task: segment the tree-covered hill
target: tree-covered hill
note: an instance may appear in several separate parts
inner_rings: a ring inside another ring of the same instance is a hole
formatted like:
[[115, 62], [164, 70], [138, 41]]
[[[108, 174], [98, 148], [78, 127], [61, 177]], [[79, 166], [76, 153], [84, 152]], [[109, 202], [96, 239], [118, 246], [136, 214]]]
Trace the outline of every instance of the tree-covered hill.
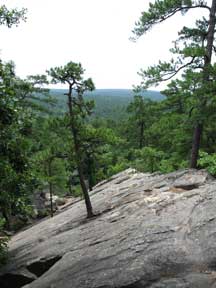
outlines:
[[[128, 89], [98, 89], [91, 92], [86, 92], [84, 96], [86, 100], [94, 100], [95, 104], [94, 115], [98, 117], [108, 118], [115, 120], [121, 119], [125, 115], [126, 108], [133, 99], [134, 94], [132, 90]], [[57, 100], [56, 106], [56, 112], [58, 113], [65, 112], [66, 106], [67, 97], [64, 95], [67, 91], [63, 89], [51, 89], [50, 92], [51, 96]], [[146, 98], [157, 101], [164, 99], [164, 96], [158, 91], [151, 91], [146, 91], [141, 94]]]

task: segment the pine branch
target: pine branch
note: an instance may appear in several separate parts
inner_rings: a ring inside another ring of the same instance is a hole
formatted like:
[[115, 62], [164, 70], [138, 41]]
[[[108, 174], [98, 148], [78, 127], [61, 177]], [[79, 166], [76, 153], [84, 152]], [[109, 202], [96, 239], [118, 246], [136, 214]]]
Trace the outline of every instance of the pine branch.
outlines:
[[131, 32], [136, 36], [131, 38], [132, 41], [136, 41], [137, 39], [148, 31], [155, 25], [159, 23], [161, 23], [175, 15], [176, 13], [180, 12], [184, 15], [188, 10], [193, 9], [202, 8], [206, 9], [210, 12], [211, 8], [204, 3], [206, 2], [201, 2], [195, 5], [183, 5], [182, 1], [159, 0], [154, 3], [155, 4], [150, 3], [148, 12], [143, 12], [138, 22], [135, 23], [135, 27], [133, 31]]

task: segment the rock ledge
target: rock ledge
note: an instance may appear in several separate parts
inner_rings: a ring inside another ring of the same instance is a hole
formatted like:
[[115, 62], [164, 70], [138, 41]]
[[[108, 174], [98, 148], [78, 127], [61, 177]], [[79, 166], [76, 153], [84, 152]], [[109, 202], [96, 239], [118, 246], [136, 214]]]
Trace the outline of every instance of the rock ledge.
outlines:
[[178, 288], [199, 287], [211, 288], [216, 287], [216, 182], [206, 171], [186, 170], [164, 175], [138, 173], [131, 168], [116, 175], [109, 180], [98, 184], [92, 192], [91, 198], [94, 209], [100, 212], [100, 216], [87, 220], [83, 201], [76, 202], [61, 213], [13, 236], [9, 244], [9, 251], [10, 261], [0, 272], [0, 288], [55, 288], [59, 287], [70, 288], [118, 288], [122, 287], [131, 288]]

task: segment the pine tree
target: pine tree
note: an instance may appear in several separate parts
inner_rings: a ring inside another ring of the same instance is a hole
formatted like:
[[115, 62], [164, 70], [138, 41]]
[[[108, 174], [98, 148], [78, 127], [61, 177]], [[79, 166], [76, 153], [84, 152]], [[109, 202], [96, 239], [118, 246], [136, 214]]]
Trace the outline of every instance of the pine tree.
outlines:
[[62, 83], [68, 85], [68, 92], [65, 94], [68, 98], [68, 107], [69, 125], [71, 133], [73, 140], [73, 146], [75, 154], [75, 157], [80, 183], [84, 197], [85, 202], [87, 211], [87, 217], [89, 218], [94, 216], [93, 210], [85, 180], [84, 176], [85, 176], [83, 160], [84, 159], [83, 154], [82, 140], [80, 136], [80, 132], [82, 129], [83, 121], [87, 115], [91, 113], [91, 110], [93, 106], [93, 102], [85, 102], [83, 98], [83, 93], [86, 91], [90, 91], [94, 90], [94, 86], [93, 82], [90, 78], [86, 80], [83, 79], [84, 70], [80, 63], [69, 62], [65, 66], [52, 68], [47, 72], [51, 77], [53, 83]]
[[208, 116], [208, 109], [213, 101], [214, 93], [215, 65], [212, 64], [212, 55], [215, 51], [214, 43], [216, 20], [216, 0], [212, 0], [211, 6], [208, 6], [206, 1], [200, 0], [195, 1], [189, 0], [158, 0], [154, 3], [150, 3], [148, 11], [143, 13], [139, 20], [135, 25], [134, 33], [135, 35], [135, 40], [151, 29], [154, 25], [162, 22], [180, 12], [184, 15], [191, 9], [200, 9], [207, 10], [209, 14], [208, 20], [204, 17], [200, 20], [196, 20], [196, 26], [193, 28], [184, 27], [179, 33], [179, 37], [172, 51], [174, 55], [170, 62], [165, 62], [159, 61], [158, 65], [150, 67], [146, 70], [142, 70], [140, 74], [143, 79], [141, 84], [141, 88], [145, 88], [171, 79], [179, 73], [183, 72], [182, 78], [187, 84], [185, 88], [183, 84], [181, 88], [181, 93], [189, 93], [193, 99], [190, 100], [192, 105], [189, 110], [193, 118], [193, 123], [194, 129], [192, 143], [190, 166], [192, 168], [196, 168], [200, 146], [201, 137], [204, 129], [206, 120]]

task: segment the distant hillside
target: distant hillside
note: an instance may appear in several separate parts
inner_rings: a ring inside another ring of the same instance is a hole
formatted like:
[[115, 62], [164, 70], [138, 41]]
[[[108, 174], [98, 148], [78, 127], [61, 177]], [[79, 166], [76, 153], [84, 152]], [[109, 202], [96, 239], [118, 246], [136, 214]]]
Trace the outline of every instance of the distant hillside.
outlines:
[[[132, 101], [134, 95], [132, 90], [128, 89], [97, 89], [96, 91], [90, 92], [85, 93], [85, 99], [90, 100], [95, 100], [95, 105], [94, 114], [96, 117], [100, 117], [112, 119], [117, 120], [124, 117], [127, 105]], [[67, 98], [64, 94], [68, 90], [60, 89], [51, 89], [50, 91], [52, 96], [57, 99], [56, 112], [60, 113], [64, 112], [66, 108]], [[145, 97], [155, 101], [159, 101], [165, 98], [160, 92], [156, 91], [147, 91], [142, 94]]]

